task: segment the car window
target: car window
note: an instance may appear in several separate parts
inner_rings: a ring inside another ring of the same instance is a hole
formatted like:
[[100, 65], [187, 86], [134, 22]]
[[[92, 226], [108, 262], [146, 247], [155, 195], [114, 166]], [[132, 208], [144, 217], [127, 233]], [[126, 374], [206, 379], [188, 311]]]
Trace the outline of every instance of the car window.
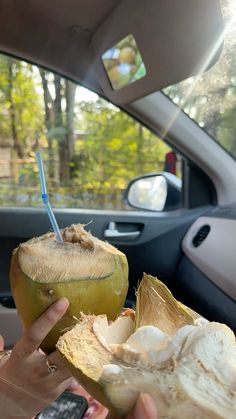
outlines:
[[[181, 108], [197, 123], [205, 130], [224, 148], [236, 159], [236, 139], [235, 135], [236, 123], [235, 117], [236, 97], [236, 6], [235, 0], [221, 0], [222, 12], [225, 24], [224, 34], [216, 42], [213, 46], [214, 52], [224, 37], [224, 45], [219, 59], [213, 67], [203, 73], [171, 86], [167, 87], [164, 91], [177, 106]], [[202, 71], [206, 70], [210, 63], [212, 55], [210, 53], [202, 65]]]
[[35, 153], [38, 149], [42, 151], [46, 171], [48, 190], [52, 204], [58, 207], [117, 209], [131, 209], [124, 201], [123, 196], [126, 186], [132, 178], [151, 172], [168, 171], [181, 177], [180, 159], [160, 138], [120, 109], [89, 91], [53, 73], [8, 56], [0, 55], [0, 206], [42, 206], [41, 201]]

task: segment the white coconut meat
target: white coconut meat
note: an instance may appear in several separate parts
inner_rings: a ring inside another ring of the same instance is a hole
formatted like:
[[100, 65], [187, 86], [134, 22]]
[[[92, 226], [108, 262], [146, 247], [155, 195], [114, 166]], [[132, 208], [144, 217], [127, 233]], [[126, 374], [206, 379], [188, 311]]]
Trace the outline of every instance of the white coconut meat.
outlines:
[[68, 365], [76, 368], [88, 377], [98, 381], [101, 376], [103, 366], [109, 363], [113, 358], [113, 356], [111, 348], [112, 344], [125, 342], [132, 333], [134, 329], [134, 323], [132, 318], [124, 316], [117, 318], [117, 320], [109, 324], [106, 315], [94, 316], [88, 316], [82, 315], [81, 319], [74, 327], [59, 338], [56, 346], [60, 353], [66, 358], [69, 363]]
[[30, 240], [20, 245], [18, 252], [18, 258], [21, 269], [26, 275], [34, 281], [41, 282], [57, 282], [69, 280], [105, 278], [109, 276], [115, 271], [117, 263], [121, 263], [120, 260], [125, 258], [124, 254], [108, 243], [98, 239], [84, 229], [82, 224], [76, 224], [61, 230], [63, 242], [60, 242], [55, 239], [54, 233], [48, 233], [42, 236]]
[[[150, 331], [150, 336], [144, 326], [139, 329], [124, 343], [111, 346], [114, 358], [118, 360], [118, 365], [113, 363], [104, 366], [100, 380], [105, 386], [105, 390], [109, 398], [119, 411], [124, 414], [132, 408], [140, 392], [148, 392], [155, 400], [158, 408], [159, 418], [172, 419], [198, 419], [219, 418], [236, 419], [236, 349], [234, 333], [226, 326], [218, 323], [204, 322], [199, 322], [194, 326], [186, 326], [180, 329], [173, 337], [168, 339], [160, 330]], [[143, 346], [144, 337], [146, 341]]]
[[109, 349], [111, 344], [119, 344], [125, 342], [129, 338], [133, 331], [134, 327], [132, 318], [127, 316], [119, 317], [113, 322], [109, 323], [106, 316], [100, 316], [96, 318], [93, 324], [93, 330], [97, 337], [101, 342], [105, 346]]
[[66, 359], [76, 368], [100, 384], [109, 401], [122, 416], [132, 409], [140, 392], [148, 392], [156, 402], [160, 419], [236, 419], [236, 349], [234, 333], [226, 326], [215, 322], [198, 321], [193, 325], [187, 325], [179, 329], [175, 335], [171, 337], [156, 327], [141, 327], [133, 333], [133, 319], [122, 317], [109, 325], [105, 316], [90, 317], [86, 316], [74, 328], [59, 339], [57, 347]]

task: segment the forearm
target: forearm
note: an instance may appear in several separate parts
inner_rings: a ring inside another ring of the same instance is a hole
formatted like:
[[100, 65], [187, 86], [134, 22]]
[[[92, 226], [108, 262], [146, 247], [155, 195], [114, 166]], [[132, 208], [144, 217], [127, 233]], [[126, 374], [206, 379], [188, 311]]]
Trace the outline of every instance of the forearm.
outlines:
[[9, 415], [8, 416], [4, 416], [4, 419], [35, 419], [31, 417], [33, 416], [17, 416], [19, 415], [15, 416]]
[[14, 388], [4, 382], [0, 376], [0, 418], [9, 419], [34, 419], [34, 415], [30, 414], [27, 414], [27, 410], [22, 408], [20, 402], [21, 397], [22, 399], [22, 394], [16, 391], [14, 391]]

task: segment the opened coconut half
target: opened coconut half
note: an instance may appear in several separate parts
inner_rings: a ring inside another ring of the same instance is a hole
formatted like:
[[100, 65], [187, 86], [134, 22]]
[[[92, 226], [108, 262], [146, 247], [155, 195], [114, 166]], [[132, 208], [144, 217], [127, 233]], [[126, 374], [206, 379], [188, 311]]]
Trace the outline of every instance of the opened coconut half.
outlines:
[[135, 318], [129, 311], [110, 324], [105, 315], [93, 316], [83, 316], [76, 326], [61, 337], [56, 346], [74, 375], [79, 380], [86, 390], [119, 417], [124, 417], [132, 408], [141, 392], [149, 393], [156, 402], [160, 419], [216, 419], [220, 418], [236, 419], [236, 347], [234, 334], [226, 325], [207, 321], [174, 299], [169, 290], [159, 280], [145, 274], [137, 293], [137, 305]]
[[54, 233], [49, 233], [21, 244], [13, 253], [11, 265], [10, 279], [13, 296], [19, 314], [26, 328], [37, 318], [55, 301], [61, 297], [66, 297], [70, 303], [69, 309], [45, 339], [41, 347], [47, 353], [53, 351], [59, 336], [75, 323], [81, 312], [88, 314], [101, 314], [105, 312], [109, 320], [115, 320], [124, 304], [128, 287], [128, 266], [126, 256], [113, 246], [94, 237], [84, 229], [82, 225], [78, 224], [61, 230], [63, 242], [57, 242]]

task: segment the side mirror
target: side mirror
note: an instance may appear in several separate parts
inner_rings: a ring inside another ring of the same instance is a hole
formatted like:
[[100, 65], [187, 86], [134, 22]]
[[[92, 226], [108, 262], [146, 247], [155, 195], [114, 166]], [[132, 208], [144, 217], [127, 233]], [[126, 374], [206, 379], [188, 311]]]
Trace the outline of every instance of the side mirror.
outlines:
[[149, 174], [132, 180], [129, 184], [126, 190], [125, 195], [126, 202], [131, 206], [142, 210], [157, 211], [164, 211], [173, 210], [179, 208], [181, 204], [181, 193], [182, 181], [176, 176], [167, 172], [163, 172], [155, 174]]

